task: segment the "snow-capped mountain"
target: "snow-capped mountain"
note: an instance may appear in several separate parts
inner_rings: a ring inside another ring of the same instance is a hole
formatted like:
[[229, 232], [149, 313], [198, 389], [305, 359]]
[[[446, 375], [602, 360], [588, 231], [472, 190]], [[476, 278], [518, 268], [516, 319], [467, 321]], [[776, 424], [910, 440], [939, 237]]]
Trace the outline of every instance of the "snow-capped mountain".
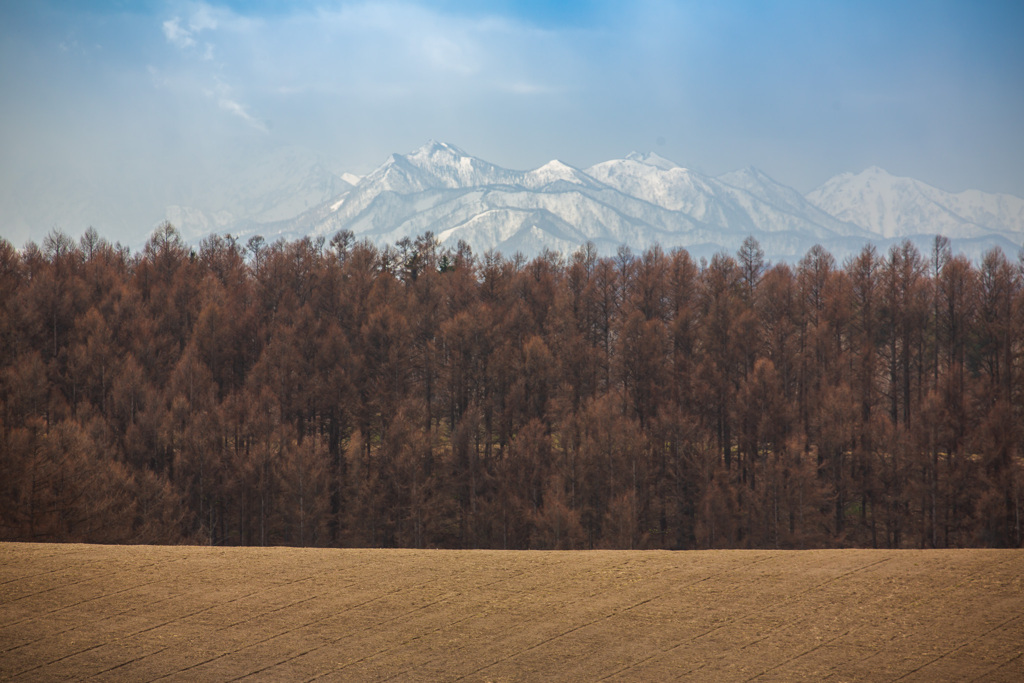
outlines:
[[[950, 194], [914, 179], [895, 177], [878, 168], [836, 176], [806, 196], [754, 167], [710, 177], [652, 153], [635, 153], [580, 169], [556, 159], [532, 170], [511, 170], [475, 157], [450, 144], [432, 141], [409, 154], [391, 154], [380, 167], [363, 176], [353, 176], [332, 160], [300, 148], [279, 148], [266, 154], [253, 150], [169, 183], [152, 182], [118, 200], [91, 183], [89, 174], [62, 184], [30, 173], [0, 191], [5, 235], [15, 241], [42, 223], [73, 233], [90, 224], [139, 250], [148, 236], [132, 228], [170, 220], [193, 245], [210, 233], [231, 234], [243, 240], [257, 233], [270, 240], [318, 234], [328, 238], [343, 228], [383, 246], [432, 232], [444, 247], [466, 241], [476, 253], [493, 250], [530, 257], [548, 249], [568, 254], [589, 240], [604, 254], [612, 254], [623, 244], [638, 252], [659, 243], [665, 250], [683, 246], [696, 257], [736, 251], [747, 236], [755, 236], [771, 261], [798, 261], [813, 244], [821, 244], [839, 260], [856, 253], [870, 240], [884, 254], [893, 243], [908, 238], [927, 253], [936, 233], [952, 238], [954, 249], [975, 260], [994, 246], [1014, 257], [1024, 245], [1024, 199], [972, 190]], [[30, 203], [26, 198], [52, 195], [51, 201]]]
[[989, 194], [974, 190], [957, 193], [945, 192], [914, 179], [894, 176], [877, 167], [871, 167], [858, 174], [847, 173], [834, 177], [806, 196], [816, 206], [842, 220], [857, 224], [878, 235], [888, 238], [906, 237], [919, 234], [941, 234], [954, 239], [966, 239], [995, 236], [1002, 236], [1019, 245], [1024, 237], [1024, 200], [1006, 194]]
[[612, 253], [623, 243], [638, 251], [659, 243], [663, 248], [685, 247], [700, 255], [735, 249], [747, 235], [755, 235], [773, 258], [797, 258], [816, 242], [840, 242], [851, 236], [862, 240], [868, 235], [858, 227], [835, 220], [791, 190], [765, 177], [757, 182], [739, 173], [735, 178], [715, 179], [683, 168], [659, 156], [634, 154], [581, 170], [556, 160], [529, 171], [511, 171], [470, 155], [452, 145], [432, 142], [407, 155], [395, 154], [351, 189], [311, 211], [271, 226], [282, 237], [313, 233], [327, 235], [344, 228], [378, 243], [391, 243], [431, 231], [446, 246], [465, 241], [480, 253], [489, 249], [533, 255], [545, 249], [567, 252], [590, 240], [604, 253]]
[[[478, 253], [493, 249], [509, 255], [518, 251], [529, 257], [547, 249], [568, 253], [589, 240], [603, 253], [613, 253], [623, 243], [638, 252], [659, 243], [663, 248], [684, 247], [697, 257], [736, 249], [749, 234], [758, 239], [770, 260], [798, 260], [813, 244], [821, 244], [841, 259], [860, 250], [870, 240], [883, 251], [896, 239], [910, 235], [925, 249], [935, 232], [958, 240], [953, 246], [975, 257], [994, 245], [1012, 253], [1024, 242], [1024, 201], [1014, 197], [970, 192], [952, 195], [908, 179], [896, 179], [875, 168], [857, 176], [841, 175], [806, 196], [752, 167], [713, 178], [680, 166], [655, 154], [632, 154], [581, 170], [556, 160], [527, 171], [510, 170], [470, 155], [453, 145], [432, 141], [409, 154], [393, 154], [379, 167], [362, 178], [309, 174], [310, 183], [296, 181], [246, 220], [216, 225], [214, 229], [241, 237], [251, 234], [292, 239], [309, 233], [329, 237], [342, 228], [382, 245], [432, 232], [444, 247], [465, 241]], [[284, 216], [298, 206], [282, 201], [299, 188], [306, 188], [303, 203], [320, 196], [320, 204]]]

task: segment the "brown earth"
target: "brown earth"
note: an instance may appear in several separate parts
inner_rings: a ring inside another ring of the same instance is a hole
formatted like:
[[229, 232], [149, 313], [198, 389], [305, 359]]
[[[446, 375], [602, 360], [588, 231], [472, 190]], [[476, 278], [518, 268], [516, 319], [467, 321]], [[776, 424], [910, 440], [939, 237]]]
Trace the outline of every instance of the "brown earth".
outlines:
[[0, 544], [0, 679], [230, 680], [241, 676], [278, 680], [639, 680], [967, 680], [1024, 681], [1024, 551], [637, 551], [545, 552], [277, 549]]

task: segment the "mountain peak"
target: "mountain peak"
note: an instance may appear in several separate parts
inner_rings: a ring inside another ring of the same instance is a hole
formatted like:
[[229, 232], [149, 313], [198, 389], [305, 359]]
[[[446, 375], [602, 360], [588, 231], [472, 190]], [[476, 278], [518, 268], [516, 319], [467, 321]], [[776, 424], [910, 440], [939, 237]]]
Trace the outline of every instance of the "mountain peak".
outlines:
[[855, 179], [863, 182], [878, 181], [883, 181], [889, 183], [909, 179], [898, 176], [892, 174], [886, 170], [876, 165], [872, 165], [857, 173], [847, 173], [841, 174], [836, 178]]
[[[569, 250], [589, 239], [607, 254], [623, 243], [637, 250], [658, 242], [663, 248], [683, 247], [697, 249], [699, 254], [736, 249], [744, 238], [752, 235], [760, 241], [769, 259], [796, 259], [812, 244], [821, 244], [842, 258], [868, 239], [875, 239], [883, 249], [888, 240], [940, 232], [969, 244], [976, 253], [994, 244], [1019, 246], [1024, 238], [1024, 201], [1005, 195], [984, 195], [976, 192], [948, 195], [913, 179], [895, 177], [877, 166], [835, 178], [806, 196], [752, 166], [713, 178], [681, 167], [655, 153], [634, 153], [580, 170], [555, 158], [532, 171], [509, 170], [468, 154], [452, 144], [431, 140], [412, 152], [395, 155], [364, 178], [331, 176], [330, 182], [321, 182], [322, 172], [313, 173], [305, 196], [330, 198], [287, 221], [264, 222], [264, 231], [272, 225], [278, 234], [327, 233], [344, 228], [381, 244], [431, 231], [449, 246], [463, 239], [477, 251], [513, 249], [533, 253], [542, 248]], [[203, 230], [228, 230], [228, 223], [207, 224]]]
[[463, 157], [468, 157], [468, 154], [453, 144], [437, 141], [432, 139], [412, 152], [408, 156], [412, 158], [427, 158], [441, 155], [458, 158]]
[[564, 170], [574, 171], [574, 168], [557, 159], [553, 159], [535, 170], [540, 171], [566, 171]]
[[559, 160], [555, 159], [536, 169], [525, 174], [524, 179], [527, 186], [538, 187], [559, 181], [564, 181], [578, 185], [591, 185], [593, 180], [575, 168]]
[[679, 165], [653, 152], [638, 153], [634, 151], [626, 155], [625, 159], [629, 161], [633, 161], [658, 168], [662, 170], [669, 170], [675, 168], [679, 168]]

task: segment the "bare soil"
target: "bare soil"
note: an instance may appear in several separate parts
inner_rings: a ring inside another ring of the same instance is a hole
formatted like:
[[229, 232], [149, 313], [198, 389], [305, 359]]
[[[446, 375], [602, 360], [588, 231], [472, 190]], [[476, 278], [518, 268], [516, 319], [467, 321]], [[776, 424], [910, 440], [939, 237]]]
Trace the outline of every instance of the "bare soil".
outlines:
[[620, 680], [1024, 681], [1024, 551], [628, 551], [542, 552], [290, 549], [0, 544], [0, 679], [225, 680], [250, 677], [277, 680], [453, 681]]

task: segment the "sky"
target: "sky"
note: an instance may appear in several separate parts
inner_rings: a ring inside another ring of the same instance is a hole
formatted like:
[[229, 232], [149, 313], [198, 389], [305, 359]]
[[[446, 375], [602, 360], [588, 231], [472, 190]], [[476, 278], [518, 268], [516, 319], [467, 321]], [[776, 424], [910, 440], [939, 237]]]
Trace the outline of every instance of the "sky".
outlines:
[[216, 190], [281, 149], [306, 150], [340, 170], [366, 174], [395, 152], [409, 152], [431, 139], [453, 143], [475, 156], [512, 169], [534, 168], [554, 158], [580, 168], [637, 151], [651, 151], [712, 176], [752, 165], [805, 193], [834, 175], [875, 166], [952, 191], [971, 189], [1024, 195], [1024, 2], [870, 2], [687, 2], [667, 0], [545, 2], [460, 0], [277, 2], [68, 2], [44, 1], [0, 4], [0, 235], [20, 246], [57, 228], [77, 237], [89, 223], [106, 236], [132, 245], [143, 241], [171, 204], [216, 208]]

